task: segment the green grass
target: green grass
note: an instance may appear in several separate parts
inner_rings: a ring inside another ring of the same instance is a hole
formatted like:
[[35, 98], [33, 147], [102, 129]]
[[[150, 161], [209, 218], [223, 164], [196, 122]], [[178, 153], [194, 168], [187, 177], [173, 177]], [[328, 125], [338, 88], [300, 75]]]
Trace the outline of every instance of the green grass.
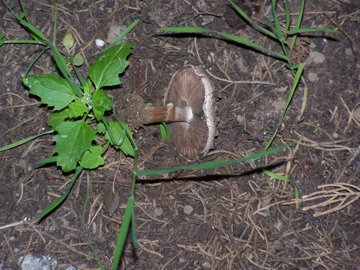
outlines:
[[[229, 1], [242, 17], [263, 34], [277, 40], [281, 46], [282, 51], [278, 52], [271, 51], [260, 45], [240, 37], [219, 31], [196, 27], [179, 27], [163, 28], [163, 30], [181, 33], [214, 33], [219, 36], [230, 40], [285, 62], [294, 76], [293, 84], [288, 96], [278, 127], [263, 149], [237, 160], [220, 160], [166, 168], [142, 170], [138, 170], [138, 151], [137, 147], [127, 123], [122, 122], [114, 113], [112, 98], [106, 94], [106, 88], [121, 85], [119, 75], [125, 72], [129, 63], [128, 59], [132, 51], [132, 43], [122, 43], [122, 39], [138, 25], [140, 20], [136, 20], [125, 29], [114, 42], [104, 49], [88, 69], [87, 76], [83, 76], [75, 66], [71, 55], [63, 55], [56, 46], [56, 13], [54, 13], [54, 30], [53, 41], [45, 36], [41, 31], [28, 21], [23, 4], [20, 0], [21, 13], [17, 13], [7, 6], [8, 10], [12, 13], [22, 27], [31, 35], [32, 39], [26, 40], [5, 40], [5, 34], [0, 33], [0, 46], [15, 44], [36, 45], [43, 48], [27, 71], [22, 83], [29, 89], [29, 93], [40, 98], [42, 104], [46, 105], [49, 111], [48, 124], [48, 131], [41, 134], [32, 136], [10, 144], [0, 147], [0, 151], [6, 151], [45, 135], [53, 136], [55, 154], [38, 162], [39, 167], [46, 164], [54, 164], [64, 172], [71, 175], [72, 179], [65, 193], [55, 200], [41, 212], [38, 218], [39, 222], [48, 216], [66, 200], [80, 175], [86, 170], [95, 170], [107, 163], [103, 156], [111, 148], [120, 151], [125, 155], [133, 158], [132, 187], [117, 238], [112, 269], [117, 269], [124, 249], [127, 237], [130, 231], [132, 245], [136, 249], [137, 244], [135, 206], [135, 190], [138, 177], [162, 174], [177, 171], [206, 170], [249, 162], [274, 154], [285, 149], [289, 145], [282, 145], [275, 147], [271, 147], [301, 78], [304, 66], [300, 63], [292, 63], [290, 56], [298, 34], [310, 32], [316, 29], [300, 28], [304, 7], [304, 0], [295, 29], [290, 29], [290, 11], [286, 4], [286, 20], [287, 32], [281, 32], [280, 20], [276, 11], [276, 1], [272, 1], [273, 11], [275, 18], [267, 28], [254, 22], [238, 7], [231, 1]], [[29, 72], [37, 61], [49, 50], [59, 73], [27, 76]], [[287, 177], [264, 169], [266, 174], [281, 181], [288, 181]], [[71, 36], [67, 35], [63, 43], [69, 54], [73, 46]], [[168, 133], [165, 125], [161, 129], [161, 134], [164, 139], [168, 139]], [[285, 42], [289, 36], [293, 38], [290, 46]], [[97, 262], [102, 261], [96, 256]]]

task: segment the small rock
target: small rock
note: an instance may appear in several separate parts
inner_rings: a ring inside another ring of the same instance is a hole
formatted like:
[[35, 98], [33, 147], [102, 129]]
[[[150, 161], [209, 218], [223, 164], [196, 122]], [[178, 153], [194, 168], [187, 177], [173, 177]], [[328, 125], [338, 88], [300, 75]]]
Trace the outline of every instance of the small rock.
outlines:
[[275, 227], [278, 231], [282, 231], [281, 230], [283, 226], [283, 223], [281, 222], [282, 221], [278, 219], [274, 226], [275, 226]]
[[188, 215], [192, 214], [194, 210], [192, 206], [190, 205], [185, 205], [184, 208], [184, 213]]
[[44, 256], [37, 257], [32, 255], [33, 254], [28, 254], [23, 258], [21, 257], [19, 261], [21, 262], [22, 260], [21, 269], [24, 270], [38, 270], [40, 269], [45, 270], [56, 269], [57, 265], [57, 262], [53, 261], [53, 262], [50, 261], [48, 257]]
[[315, 51], [311, 51], [309, 55], [308, 60], [311, 63], [320, 64], [324, 62], [325, 60], [325, 55], [319, 52]]
[[[112, 24], [110, 27], [110, 29], [108, 31], [106, 40], [108, 43], [112, 43], [120, 34], [122, 32], [126, 29], [126, 26], [117, 24]], [[126, 38], [125, 36], [123, 40], [126, 40]]]
[[245, 121], [245, 117], [242, 115], [237, 115], [236, 118], [237, 122], [241, 125], [244, 125]]
[[211, 269], [211, 264], [207, 261], [206, 261], [201, 265], [206, 269]]
[[313, 72], [309, 72], [308, 77], [308, 78], [310, 82], [314, 82], [318, 80], [318, 75], [317, 74]]
[[161, 207], [156, 207], [154, 210], [155, 217], [156, 215], [158, 217], [163, 215], [163, 209]]
[[100, 48], [104, 47], [106, 43], [101, 39], [95, 39], [95, 43], [98, 48]]
[[353, 52], [351, 48], [346, 48], [345, 53], [347, 56], [353, 56]]
[[356, 121], [360, 122], [360, 106], [356, 108], [353, 113], [353, 116]]

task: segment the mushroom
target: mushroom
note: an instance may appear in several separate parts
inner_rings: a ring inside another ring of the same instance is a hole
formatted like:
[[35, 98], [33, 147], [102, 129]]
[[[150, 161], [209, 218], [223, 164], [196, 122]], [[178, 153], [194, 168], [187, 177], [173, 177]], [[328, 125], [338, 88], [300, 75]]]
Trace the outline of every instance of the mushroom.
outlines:
[[210, 81], [206, 76], [204, 71], [201, 67], [191, 66], [188, 66], [176, 72], [173, 76], [170, 82], [164, 98], [164, 107], [145, 107], [145, 123], [147, 124], [163, 122], [167, 123], [170, 133], [170, 139], [169, 144], [178, 151], [181, 155], [190, 160], [205, 156], [213, 145], [216, 132], [216, 127], [214, 111], [213, 87]]

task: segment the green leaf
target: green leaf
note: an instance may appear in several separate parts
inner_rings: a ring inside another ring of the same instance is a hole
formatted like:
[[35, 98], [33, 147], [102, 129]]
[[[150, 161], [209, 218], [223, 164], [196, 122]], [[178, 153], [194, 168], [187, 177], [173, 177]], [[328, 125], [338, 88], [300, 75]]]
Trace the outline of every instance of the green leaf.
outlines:
[[87, 106], [81, 101], [81, 100], [77, 99], [76, 100], [69, 104], [68, 108], [64, 109], [60, 111], [51, 112], [49, 115], [47, 123], [53, 129], [55, 129], [59, 124], [63, 122], [67, 119], [73, 119], [81, 117], [86, 113], [88, 112]]
[[100, 166], [104, 165], [105, 162], [102, 156], [104, 150], [102, 146], [93, 146], [87, 151], [85, 153], [80, 162], [80, 165], [86, 169], [94, 169]]
[[101, 134], [106, 134], [106, 127], [103, 123], [99, 123], [96, 127], [97, 132]]
[[68, 115], [68, 118], [73, 119], [81, 117], [86, 113], [88, 112], [88, 108], [87, 107], [81, 100], [78, 99], [76, 100], [70, 104], [66, 110]]
[[79, 67], [83, 65], [84, 64], [84, 60], [83, 56], [79, 53], [77, 53], [72, 59], [72, 61], [73, 65]]
[[113, 105], [112, 98], [107, 95], [106, 94], [103, 90], [99, 89], [95, 92], [93, 99], [93, 111], [95, 116], [98, 121], [102, 120], [104, 115], [105, 111], [109, 111], [112, 109]]
[[90, 66], [89, 71], [89, 76], [91, 80], [94, 84], [96, 89], [108, 86], [113, 86], [121, 84], [121, 81], [119, 77], [120, 73], [124, 72], [129, 62], [126, 60], [132, 50], [132, 45], [128, 43], [124, 43], [110, 49], [106, 51], [98, 57], [95, 63]]
[[4, 33], [0, 33], [0, 47], [4, 44], [4, 40], [5, 34]]
[[128, 125], [124, 123], [108, 121], [108, 130], [106, 135], [105, 138], [118, 150], [120, 149], [125, 155], [129, 156], [134, 157], [135, 153], [133, 145], [132, 145], [130, 140], [126, 135], [127, 131], [132, 137], [132, 133], [128, 127]]
[[65, 80], [58, 76], [48, 75], [47, 74], [42, 76], [32, 76], [23, 78], [23, 83], [30, 89], [30, 93], [37, 96], [41, 99], [41, 103], [54, 108], [54, 110], [60, 110], [64, 108], [70, 104], [74, 99], [76, 97], [71, 88], [70, 84]]
[[58, 125], [63, 122], [68, 118], [68, 112], [65, 108], [64, 110], [52, 112], [49, 114], [47, 123], [54, 131]]
[[86, 151], [90, 149], [92, 145], [92, 141], [95, 139], [96, 135], [89, 125], [83, 120], [75, 121], [72, 122], [68, 121], [60, 123], [55, 129], [58, 133], [54, 138], [55, 143], [56, 141], [55, 149], [55, 153], [57, 153], [57, 165], [61, 167], [64, 172], [69, 172], [75, 169], [78, 162]]
[[170, 137], [170, 132], [167, 125], [165, 124], [167, 123], [161, 123], [160, 126], [160, 132], [161, 138], [165, 141], [169, 141]]
[[70, 50], [73, 48], [75, 44], [75, 40], [73, 35], [71, 34], [73, 33], [67, 33], [64, 37], [62, 42], [63, 44], [63, 45], [68, 53], [70, 53]]

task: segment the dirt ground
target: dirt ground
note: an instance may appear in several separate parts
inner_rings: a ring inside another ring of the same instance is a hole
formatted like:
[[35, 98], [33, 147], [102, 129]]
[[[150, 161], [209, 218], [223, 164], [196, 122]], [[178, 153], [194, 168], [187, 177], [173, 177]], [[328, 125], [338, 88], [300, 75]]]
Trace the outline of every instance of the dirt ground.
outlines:
[[[120, 269], [360, 269], [360, 169], [360, 60], [360, 5], [357, 0], [313, 0], [306, 3], [304, 26], [339, 28], [339, 34], [312, 34], [306, 47], [304, 81], [308, 88], [307, 107], [301, 121], [297, 121], [304, 97], [304, 82], [297, 91], [275, 143], [294, 142], [286, 151], [260, 162], [207, 171], [163, 175], [156, 178], [138, 181], [136, 193], [136, 221], [138, 236], [138, 248], [135, 253], [129, 242], [122, 258]], [[131, 107], [123, 96], [136, 92], [150, 102], [161, 102], [172, 75], [186, 64], [201, 65], [206, 69], [215, 87], [218, 131], [214, 146], [205, 160], [238, 158], [262, 149], [275, 130], [292, 82], [291, 74], [280, 61], [226, 41], [204, 36], [157, 35], [158, 27], [191, 25], [206, 27], [240, 35], [273, 49], [278, 49], [273, 42], [242, 22], [226, 1], [193, 0], [143, 1], [117, 0], [81, 1], [57, 0], [57, 44], [61, 45], [61, 38], [70, 30], [76, 38], [76, 51], [85, 54], [89, 63], [95, 60], [92, 55], [98, 51], [94, 41], [97, 37], [106, 40], [110, 30], [127, 26], [138, 17], [142, 23], [127, 37], [134, 45], [129, 67], [122, 77], [123, 87], [109, 90], [121, 117]], [[28, 253], [51, 256], [82, 269], [98, 269], [98, 262], [110, 269], [117, 234], [130, 190], [132, 160], [114, 151], [108, 154], [106, 165], [97, 171], [90, 171], [83, 174], [65, 203], [40, 224], [16, 224], [26, 218], [33, 218], [52, 201], [64, 192], [71, 178], [54, 167], [37, 168], [35, 162], [52, 154], [51, 137], [42, 137], [33, 142], [0, 154], [0, 261], [5, 269], [18, 269], [18, 259]], [[47, 109], [40, 105], [19, 82], [38, 50], [35, 46], [7, 45], [0, 48], [0, 146], [46, 130]], [[188, 163], [161, 140], [158, 126], [147, 126], [135, 129], [135, 138], [139, 148], [140, 168], [156, 168]], [[49, 36], [53, 35], [52, 1], [38, 0], [26, 5], [30, 21]], [[0, 31], [6, 34], [6, 39], [25, 39], [29, 36], [0, 4]], [[271, 12], [271, 1], [257, 0], [248, 3], [247, 9], [259, 21]], [[270, 178], [255, 168], [268, 163], [278, 163], [272, 171], [288, 174], [292, 186]], [[105, 205], [113, 184], [120, 197], [120, 205], [111, 217]], [[49, 57], [45, 56], [32, 70], [37, 74], [54, 71]], [[309, 201], [301, 201], [298, 209], [294, 203], [294, 186], [298, 187], [302, 196], [310, 195]], [[300, 0], [291, 7], [295, 15]], [[238, 2], [245, 8], [243, 0]]]

